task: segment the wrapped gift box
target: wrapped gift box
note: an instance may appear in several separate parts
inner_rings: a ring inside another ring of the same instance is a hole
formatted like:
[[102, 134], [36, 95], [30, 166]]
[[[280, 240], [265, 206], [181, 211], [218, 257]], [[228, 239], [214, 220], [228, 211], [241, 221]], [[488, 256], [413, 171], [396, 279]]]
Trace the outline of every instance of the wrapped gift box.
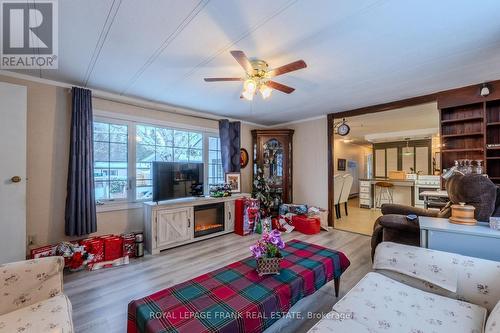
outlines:
[[245, 236], [254, 232], [256, 224], [260, 218], [260, 204], [259, 200], [255, 199], [247, 198], [240, 198], [235, 201], [235, 233], [241, 236]]
[[292, 223], [296, 230], [302, 233], [310, 235], [319, 233], [320, 231], [320, 220], [319, 218], [304, 216], [306, 215], [297, 215], [292, 217]]
[[54, 245], [47, 245], [42, 247], [31, 249], [30, 254], [30, 258], [33, 259], [41, 258], [45, 257], [54, 256], [56, 255], [57, 245], [58, 244]]
[[324, 209], [315, 207], [309, 207], [308, 217], [315, 217], [320, 219], [320, 224], [322, 229], [328, 231], [329, 231], [328, 224], [328, 211]]
[[88, 263], [95, 263], [104, 261], [105, 257], [104, 252], [104, 240], [99, 237], [92, 237], [80, 241], [80, 245], [81, 245], [85, 246], [85, 250], [90, 254], [92, 255], [92, 258], [88, 260]]
[[128, 256], [131, 258], [135, 257], [136, 248], [135, 237], [135, 233], [124, 233], [126, 234], [122, 234], [123, 242], [123, 256]]
[[289, 213], [298, 215], [302, 215], [307, 214], [308, 210], [308, 206], [304, 204], [281, 204], [279, 208], [279, 215], [285, 215]]

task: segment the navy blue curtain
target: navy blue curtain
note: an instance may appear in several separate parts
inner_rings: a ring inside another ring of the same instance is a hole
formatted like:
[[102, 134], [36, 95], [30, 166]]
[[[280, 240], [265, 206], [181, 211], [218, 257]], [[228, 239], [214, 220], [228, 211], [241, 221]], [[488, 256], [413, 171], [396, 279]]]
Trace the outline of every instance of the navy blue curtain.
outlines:
[[219, 120], [219, 132], [221, 147], [221, 154], [223, 169], [225, 173], [234, 172], [240, 172], [240, 136], [241, 126], [240, 122], [231, 122], [227, 119]]
[[68, 236], [83, 236], [97, 231], [95, 198], [94, 187], [93, 164], [93, 124], [92, 95], [90, 90], [73, 87], [72, 92], [71, 126], [70, 143], [70, 153], [67, 186], [67, 191], [65, 217], [65, 234]]

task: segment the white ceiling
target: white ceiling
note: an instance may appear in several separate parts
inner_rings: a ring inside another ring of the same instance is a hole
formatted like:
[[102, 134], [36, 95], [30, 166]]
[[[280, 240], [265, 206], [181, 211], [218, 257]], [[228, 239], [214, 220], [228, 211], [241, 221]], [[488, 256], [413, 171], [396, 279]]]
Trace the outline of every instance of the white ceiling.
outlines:
[[[402, 1], [398, 0], [255, 0], [251, 1], [213, 0], [150, 0], [146, 1], [124, 0], [59, 0], [59, 70], [30, 71], [31, 75], [164, 103], [265, 124], [282, 123], [425, 94], [442, 90], [500, 78], [500, 0], [439, 0]], [[297, 89], [291, 96], [275, 91], [270, 100], [262, 101], [259, 97], [250, 102], [240, 99], [241, 82], [204, 83], [203, 77], [239, 76], [244, 72], [228, 52], [235, 49], [244, 51], [248, 56], [265, 59], [273, 68], [303, 58], [309, 67], [280, 77], [275, 80]]]
[[[351, 129], [349, 135], [345, 137], [335, 136], [337, 138], [341, 138], [355, 141], [352, 143], [363, 144], [370, 142], [404, 141], [406, 137], [414, 140], [419, 139], [428, 138], [439, 133], [439, 115], [436, 102], [407, 107], [381, 112], [346, 118], [346, 120]], [[340, 121], [340, 119], [335, 119], [335, 122]]]

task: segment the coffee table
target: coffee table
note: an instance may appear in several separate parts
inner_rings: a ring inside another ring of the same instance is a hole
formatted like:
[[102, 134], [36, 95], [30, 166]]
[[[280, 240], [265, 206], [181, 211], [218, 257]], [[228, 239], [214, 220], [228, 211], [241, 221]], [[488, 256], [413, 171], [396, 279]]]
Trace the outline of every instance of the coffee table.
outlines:
[[338, 298], [340, 276], [351, 263], [343, 253], [317, 245], [291, 239], [282, 252], [283, 258], [279, 275], [259, 276], [255, 270], [256, 260], [250, 257], [166, 289], [157, 292], [147, 297], [130, 302], [128, 308], [128, 322], [127, 329], [128, 333], [143, 332], [261, 332], [285, 315], [296, 302], [305, 297], [312, 294], [333, 279], [335, 283], [335, 293]]

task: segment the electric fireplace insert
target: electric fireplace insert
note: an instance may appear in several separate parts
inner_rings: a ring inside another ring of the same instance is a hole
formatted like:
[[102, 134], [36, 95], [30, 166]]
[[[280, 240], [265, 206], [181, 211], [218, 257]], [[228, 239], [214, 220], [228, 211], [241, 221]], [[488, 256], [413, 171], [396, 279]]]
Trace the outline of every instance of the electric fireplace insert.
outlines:
[[199, 237], [218, 232], [224, 231], [224, 203], [214, 203], [216, 204], [211, 204], [196, 206], [194, 208], [194, 238]]

